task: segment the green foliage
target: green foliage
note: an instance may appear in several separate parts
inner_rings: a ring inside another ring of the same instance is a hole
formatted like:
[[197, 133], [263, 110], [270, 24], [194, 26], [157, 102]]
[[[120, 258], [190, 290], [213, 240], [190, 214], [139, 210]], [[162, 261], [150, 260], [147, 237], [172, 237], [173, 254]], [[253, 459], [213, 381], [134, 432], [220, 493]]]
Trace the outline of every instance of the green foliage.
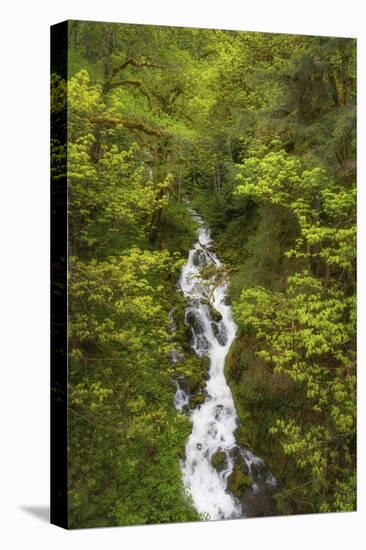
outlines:
[[[173, 286], [196, 229], [183, 199], [202, 212], [213, 232], [217, 250], [231, 276], [230, 297], [239, 330], [226, 367], [241, 422], [237, 437], [267, 461], [283, 487], [277, 496], [278, 513], [354, 510], [355, 490], [355, 101], [356, 96], [355, 41], [350, 39], [112, 24], [74, 21], [69, 24], [69, 82], [52, 75], [52, 119], [60, 117], [68, 100], [68, 145], [62, 144], [62, 136], [53, 135], [52, 156], [53, 176], [63, 177], [67, 151], [69, 198], [69, 371], [70, 519], [73, 527], [166, 522], [199, 519], [182, 485], [179, 462], [189, 430], [188, 419], [173, 408], [174, 377], [191, 389], [198, 404], [204, 379], [205, 362], [189, 354], [189, 331], [183, 323], [184, 302]], [[169, 354], [173, 348], [185, 355], [180, 364], [169, 364]], [[168, 325], [169, 311], [178, 321], [174, 330]], [[249, 484], [238, 473], [239, 492]]]
[[262, 158], [251, 157], [242, 165], [238, 165], [238, 174], [236, 178], [239, 183], [235, 193], [261, 201], [267, 201], [274, 205], [279, 205], [289, 208], [297, 220], [300, 230], [300, 235], [293, 250], [287, 252], [288, 256], [311, 259], [313, 262], [319, 260], [320, 269], [323, 263], [329, 268], [339, 268], [352, 272], [354, 267], [356, 230], [355, 203], [356, 197], [355, 185], [344, 187], [338, 182], [331, 179], [324, 169], [317, 167], [306, 170], [300, 160], [282, 150], [278, 152], [270, 152]]
[[355, 128], [355, 44], [353, 40], [270, 35], [264, 37], [256, 32], [224, 35], [217, 45], [216, 110], [220, 127], [215, 129], [211, 142], [224, 157], [221, 163], [222, 188], [202, 177], [195, 202], [211, 225], [219, 252], [232, 269], [230, 291], [236, 320], [240, 329], [226, 368], [241, 422], [239, 439], [262, 454], [284, 486], [277, 496], [279, 513], [311, 511], [350, 510], [355, 508], [355, 258], [356, 251]]
[[[355, 412], [355, 298], [352, 292], [355, 260], [355, 187], [336, 182], [321, 168], [304, 169], [302, 162], [283, 151], [266, 153], [262, 158], [251, 157], [239, 167], [237, 194], [265, 204], [286, 207], [298, 221], [299, 233], [291, 249], [284, 251], [286, 257], [305, 260], [311, 271], [300, 271], [289, 277], [284, 290], [278, 292], [257, 286], [244, 290], [234, 306], [235, 317], [243, 331], [257, 340], [259, 348], [256, 355], [270, 366], [271, 373], [279, 374], [284, 373], [291, 378], [303, 396], [304, 408], [302, 417], [275, 417], [268, 433], [280, 439], [283, 453], [292, 459], [308, 480], [295, 489], [304, 503], [309, 502], [310, 509], [320, 511], [348, 510], [354, 508], [354, 476], [349, 474], [354, 471], [354, 443], [356, 431]], [[341, 275], [340, 279], [330, 280], [331, 269], [334, 275]]]
[[[234, 306], [235, 318], [244, 332], [258, 341], [257, 357], [268, 364], [274, 374], [284, 373], [292, 380], [303, 397], [303, 410], [300, 419], [297, 413], [283, 417], [274, 415], [269, 431], [270, 435], [280, 439], [283, 454], [295, 462], [307, 481], [291, 490], [290, 495], [314, 511], [352, 510], [355, 504], [354, 485], [355, 452], [354, 445], [356, 431], [355, 412], [355, 311], [354, 282], [355, 248], [355, 188], [333, 179], [323, 168], [315, 167], [306, 168], [300, 160], [281, 150], [277, 152], [269, 152], [260, 158], [252, 157], [238, 167], [236, 193], [275, 208], [279, 205], [289, 210], [289, 218], [294, 217], [297, 221], [299, 232], [291, 248], [282, 251], [286, 257], [303, 261], [308, 268], [289, 277], [284, 289], [278, 292], [257, 286], [244, 290]], [[278, 497], [280, 509], [288, 497], [285, 492]]]
[[183, 491], [181, 483], [178, 454], [189, 432], [188, 420], [176, 412], [172, 404], [173, 385], [171, 381], [172, 373], [168, 360], [168, 354], [172, 347], [168, 325], [168, 312], [171, 306], [171, 281], [176, 279], [182, 260], [166, 251], [154, 251], [131, 248], [124, 255], [86, 261], [76, 257], [69, 257], [69, 327], [70, 355], [69, 388], [70, 500], [72, 526], [92, 526], [100, 517], [101, 525], [126, 524], [192, 520], [197, 517]]
[[[79, 51], [73, 58], [76, 65], [81, 64], [69, 80], [67, 88], [69, 125], [68, 160], [70, 250], [68, 265], [69, 325], [69, 497], [71, 527], [103, 526], [195, 520], [198, 516], [183, 488], [179, 461], [190, 426], [187, 418], [175, 410], [173, 403], [175, 372], [168, 358], [173, 346], [185, 343], [185, 334], [172, 337], [169, 325], [169, 312], [175, 299], [174, 287], [182, 262], [181, 252], [185, 253], [194, 233], [194, 223], [170, 195], [173, 178], [169, 169], [159, 169], [154, 143], [139, 141], [139, 134], [131, 137], [129, 128], [124, 128], [122, 117], [132, 115], [133, 102], [115, 91], [107, 93], [96, 64]], [[101, 27], [86, 24], [78, 28], [78, 37], [93, 44]], [[63, 99], [61, 83], [54, 79], [56, 99]], [[186, 375], [191, 372], [190, 366], [182, 364], [179, 369]], [[121, 125], [109, 122], [113, 117], [122, 120]], [[158, 240], [153, 242], [152, 233], [157, 230]], [[90, 74], [98, 75], [98, 82], [92, 81]]]

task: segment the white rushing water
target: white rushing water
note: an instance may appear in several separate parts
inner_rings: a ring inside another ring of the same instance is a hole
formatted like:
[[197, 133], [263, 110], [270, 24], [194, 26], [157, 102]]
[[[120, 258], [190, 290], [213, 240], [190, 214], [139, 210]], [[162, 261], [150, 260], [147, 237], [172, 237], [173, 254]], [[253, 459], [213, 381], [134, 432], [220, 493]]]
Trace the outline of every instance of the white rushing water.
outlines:
[[[194, 316], [193, 347], [197, 354], [208, 356], [210, 361], [209, 376], [205, 390], [207, 394], [204, 403], [191, 412], [192, 432], [186, 444], [186, 458], [182, 465], [184, 484], [192, 496], [197, 512], [209, 514], [210, 519], [223, 519], [241, 516], [241, 506], [238, 500], [226, 491], [226, 481], [233, 469], [234, 463], [229, 452], [235, 445], [234, 431], [237, 426], [237, 417], [231, 391], [225, 380], [224, 371], [225, 359], [236, 333], [236, 326], [233, 320], [230, 306], [225, 304], [227, 285], [223, 283], [213, 289], [212, 280], [204, 281], [199, 276], [200, 269], [205, 265], [214, 264], [219, 268], [220, 262], [210, 248], [210, 232], [205, 228], [201, 219], [195, 212], [191, 213], [199, 224], [198, 239], [190, 253], [187, 263], [182, 268], [180, 286], [188, 302], [185, 316]], [[211, 456], [218, 450], [226, 452], [227, 460], [225, 469], [219, 473], [211, 464]], [[188, 401], [188, 395], [178, 387], [175, 399], [176, 407], [181, 410]], [[219, 322], [215, 322], [212, 318], [211, 304], [223, 317]]]
[[[204, 225], [201, 217], [191, 209], [192, 215], [199, 225], [198, 240], [190, 251], [187, 263], [183, 266], [179, 283], [187, 302], [185, 322], [191, 326], [193, 339], [192, 347], [197, 355], [209, 357], [209, 367], [207, 383], [204, 390], [206, 395], [205, 401], [189, 413], [192, 429], [185, 448], [185, 460], [181, 461], [184, 485], [192, 497], [196, 510], [200, 513], [207, 515], [212, 520], [245, 517], [251, 505], [251, 499], [259, 498], [269, 487], [271, 491], [276, 485], [276, 480], [266, 467], [262, 459], [253, 454], [250, 450], [238, 447], [235, 441], [234, 432], [237, 426], [237, 417], [231, 391], [226, 381], [224, 373], [225, 358], [235, 337], [237, 328], [232, 316], [231, 307], [225, 303], [227, 288], [226, 281], [215, 286], [214, 277], [204, 279], [200, 274], [201, 269], [209, 264], [219, 268], [221, 263], [212, 250], [210, 232]], [[227, 480], [233, 470], [236, 461], [234, 449], [238, 451], [253, 482], [247, 498], [247, 505], [244, 511], [239, 500], [227, 490]], [[190, 396], [177, 383], [177, 389], [174, 400], [176, 408], [181, 411], [189, 408]], [[221, 472], [212, 467], [211, 458], [219, 450], [226, 454], [225, 465]], [[265, 497], [264, 501], [253, 511], [253, 515], [263, 515], [263, 502], [267, 502]], [[222, 317], [218, 321], [217, 311]], [[172, 357], [174, 361], [180, 359]]]

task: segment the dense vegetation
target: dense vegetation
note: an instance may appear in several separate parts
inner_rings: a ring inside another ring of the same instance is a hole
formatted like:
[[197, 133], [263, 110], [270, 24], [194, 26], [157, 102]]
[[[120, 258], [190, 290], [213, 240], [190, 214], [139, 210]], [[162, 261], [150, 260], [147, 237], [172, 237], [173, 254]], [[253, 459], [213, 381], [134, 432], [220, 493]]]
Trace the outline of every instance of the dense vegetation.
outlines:
[[[69, 78], [67, 84], [54, 75], [52, 79], [53, 115], [68, 102], [69, 262], [69, 453], [70, 459], [69, 498], [72, 527], [178, 521], [199, 519], [182, 485], [179, 461], [190, 426], [186, 417], [175, 410], [173, 404], [176, 377], [198, 385], [203, 367], [189, 352], [189, 343], [183, 325], [183, 300], [174, 287], [196, 229], [183, 199], [189, 200], [203, 215], [212, 229], [220, 255], [225, 261], [234, 313], [239, 329], [226, 369], [240, 419], [237, 439], [263, 457], [281, 484], [276, 496], [278, 514], [355, 509], [355, 109], [356, 97], [355, 40], [348, 39], [78, 22], [69, 22]], [[169, 360], [172, 349], [184, 350], [184, 360], [177, 364]], [[55, 142], [54, 155], [66, 154], [64, 149]]]

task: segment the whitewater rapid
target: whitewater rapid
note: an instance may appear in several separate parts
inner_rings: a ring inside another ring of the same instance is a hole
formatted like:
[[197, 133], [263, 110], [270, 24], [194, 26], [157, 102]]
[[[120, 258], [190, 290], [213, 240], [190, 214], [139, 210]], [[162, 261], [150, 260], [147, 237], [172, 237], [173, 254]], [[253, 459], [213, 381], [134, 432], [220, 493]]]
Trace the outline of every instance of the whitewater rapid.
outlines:
[[[209, 357], [209, 366], [207, 383], [205, 389], [205, 402], [189, 412], [192, 430], [185, 447], [185, 459], [181, 461], [183, 480], [186, 489], [191, 496], [196, 510], [211, 520], [246, 517], [240, 501], [228, 491], [227, 481], [235, 466], [235, 447], [239, 450], [241, 457], [247, 465], [249, 474], [259, 465], [264, 466], [263, 461], [247, 449], [239, 448], [236, 443], [234, 433], [237, 426], [237, 416], [231, 392], [224, 375], [225, 359], [236, 334], [237, 328], [232, 316], [231, 307], [226, 304], [227, 284], [224, 280], [218, 284], [215, 276], [204, 278], [199, 275], [204, 266], [213, 266], [219, 269], [221, 264], [211, 247], [212, 241], [209, 230], [205, 226], [201, 217], [191, 209], [191, 214], [198, 224], [198, 240], [190, 251], [187, 262], [182, 269], [179, 284], [186, 299], [186, 323], [192, 327], [192, 346], [196, 354]], [[181, 411], [189, 405], [189, 396], [178, 384], [174, 400], [176, 408]], [[218, 451], [224, 452], [226, 456], [224, 466], [221, 472], [215, 469], [211, 462], [211, 457]], [[255, 495], [260, 489], [254, 477], [251, 493]], [[274, 485], [276, 480], [268, 473], [267, 483]]]

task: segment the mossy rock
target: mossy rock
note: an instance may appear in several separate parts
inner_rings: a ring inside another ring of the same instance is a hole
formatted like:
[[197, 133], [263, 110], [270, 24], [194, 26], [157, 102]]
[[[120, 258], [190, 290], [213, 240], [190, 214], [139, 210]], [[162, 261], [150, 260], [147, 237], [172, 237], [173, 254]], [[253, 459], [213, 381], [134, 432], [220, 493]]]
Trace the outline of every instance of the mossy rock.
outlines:
[[204, 356], [200, 358], [201, 366], [204, 372], [204, 376], [209, 370], [210, 364], [210, 359], [206, 356]]
[[200, 392], [204, 388], [206, 384], [205, 376], [205, 372], [202, 368], [202, 373], [196, 374], [191, 374], [183, 378], [182, 382], [180, 382], [180, 387], [187, 393], [193, 395]]
[[214, 335], [217, 340], [222, 346], [226, 345], [227, 339], [227, 333], [224, 325], [216, 323], [217, 322], [212, 322], [211, 325], [213, 332]]
[[237, 463], [234, 467], [233, 471], [228, 478], [228, 490], [236, 496], [239, 497], [243, 496], [244, 492], [252, 485], [252, 480], [248, 475], [244, 473]]
[[203, 393], [198, 393], [189, 400], [191, 401], [189, 401], [191, 409], [194, 409], [200, 405], [203, 404], [206, 398], [206, 395]]
[[192, 328], [195, 333], [196, 334], [200, 334], [203, 332], [204, 328], [201, 320], [199, 316], [193, 311], [189, 311], [186, 316], [186, 323]]
[[228, 306], [231, 306], [232, 304], [232, 300], [230, 295], [228, 294], [227, 294], [224, 299], [224, 304]]
[[190, 393], [191, 394], [198, 392], [202, 384], [202, 381], [200, 376], [193, 374], [192, 375], [186, 376], [184, 378], [183, 382], [181, 382], [181, 386], [185, 391]]
[[188, 373], [183, 375], [183, 376], [179, 381], [181, 388], [191, 395], [195, 394], [199, 392], [205, 387], [206, 383], [206, 377], [207, 367], [209, 364], [209, 359], [205, 357], [202, 358], [192, 354], [193, 355], [188, 356], [183, 364], [183, 369]]
[[249, 474], [249, 468], [247, 464], [242, 456], [240, 452], [240, 448], [237, 446], [230, 450], [230, 456], [234, 459], [235, 463], [240, 469], [243, 473], [248, 474]]
[[179, 345], [184, 352], [190, 352], [192, 348], [191, 347], [192, 332], [190, 326], [188, 326], [183, 322], [177, 323], [177, 328], [174, 332], [172, 336], [172, 342], [177, 346]]
[[205, 253], [202, 249], [196, 249], [194, 253], [193, 254], [192, 260], [194, 265], [200, 267], [205, 267], [207, 264], [207, 259]]
[[191, 327], [185, 323], [185, 312], [187, 304], [182, 294], [178, 292], [175, 294], [173, 308], [174, 306], [174, 315], [175, 329], [172, 334], [172, 340], [177, 345], [181, 346], [184, 351], [189, 351], [191, 348]]
[[211, 322], [211, 326], [213, 331], [214, 336], [217, 338], [218, 335], [220, 331], [219, 332], [219, 328], [216, 322]]
[[204, 305], [208, 306], [212, 320], [213, 320], [216, 322], [218, 322], [222, 320], [222, 315], [217, 309], [213, 307], [212, 303], [210, 302], [208, 298], [201, 298], [200, 301], [202, 305]]
[[182, 460], [185, 460], [186, 456], [185, 455], [185, 448], [184, 446], [180, 446], [178, 449], [177, 453], [179, 458]]
[[211, 315], [212, 319], [216, 322], [220, 322], [222, 319], [222, 314], [217, 310], [213, 307], [211, 305]]
[[225, 467], [226, 459], [227, 457], [225, 452], [223, 451], [217, 451], [212, 455], [211, 459], [211, 463], [214, 468], [219, 472], [221, 472]]
[[249, 442], [250, 438], [250, 434], [248, 433], [248, 429], [246, 428], [241, 424], [235, 431], [235, 437], [236, 441], [239, 446], [247, 448], [250, 450], [252, 450]]

